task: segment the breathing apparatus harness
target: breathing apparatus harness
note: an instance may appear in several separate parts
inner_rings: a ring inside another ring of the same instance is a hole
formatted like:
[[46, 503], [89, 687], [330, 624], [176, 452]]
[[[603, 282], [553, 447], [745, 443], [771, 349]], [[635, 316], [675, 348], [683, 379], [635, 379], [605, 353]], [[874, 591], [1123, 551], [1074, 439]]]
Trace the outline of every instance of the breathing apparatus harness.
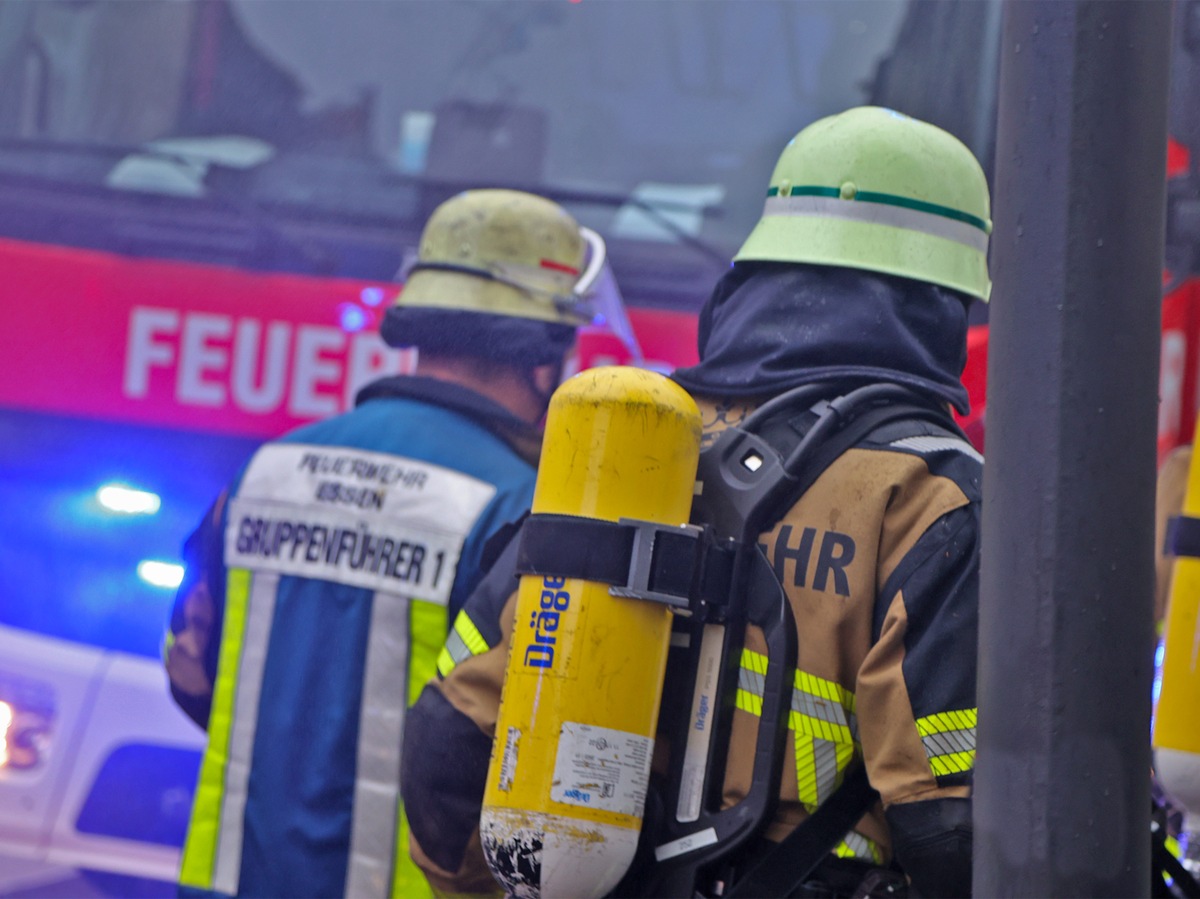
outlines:
[[[561, 576], [608, 583], [613, 596], [667, 604], [677, 615], [671, 644], [684, 652], [683, 664], [668, 663], [664, 696], [692, 696], [690, 714], [660, 712], [660, 731], [668, 741], [671, 756], [659, 821], [648, 807], [639, 856], [617, 894], [656, 896], [787, 896], [798, 890], [877, 798], [860, 763], [846, 772], [842, 786], [782, 842], [746, 863], [747, 851], [774, 815], [782, 777], [797, 651], [796, 626], [786, 594], [757, 541], [842, 453], [889, 425], [916, 427], [919, 433], [962, 437], [948, 412], [899, 384], [869, 384], [839, 395], [827, 383], [797, 387], [765, 403], [738, 425], [724, 430], [701, 453], [690, 523], [676, 526], [626, 519], [614, 522], [565, 515], [531, 514], [522, 527], [517, 569], [522, 574]], [[768, 650], [751, 785], [743, 800], [722, 810], [722, 790], [745, 628], [752, 624], [761, 628]]]

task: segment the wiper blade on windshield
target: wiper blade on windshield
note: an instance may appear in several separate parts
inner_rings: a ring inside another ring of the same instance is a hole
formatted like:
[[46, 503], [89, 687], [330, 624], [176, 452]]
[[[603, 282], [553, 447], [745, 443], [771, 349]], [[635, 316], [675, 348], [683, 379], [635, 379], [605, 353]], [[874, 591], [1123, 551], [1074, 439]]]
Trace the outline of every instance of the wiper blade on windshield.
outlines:
[[322, 187], [309, 166], [303, 168], [306, 190], [276, 192], [280, 184], [288, 184], [286, 177], [271, 185], [270, 181], [307, 154], [277, 153], [269, 144], [247, 137], [262, 149], [256, 154], [241, 148], [241, 160], [232, 159], [231, 140], [242, 140], [239, 136], [168, 138], [140, 146], [39, 139], [0, 138], [0, 171], [46, 181], [145, 194], [206, 200], [233, 211], [255, 228], [303, 255], [317, 272], [328, 267], [324, 252], [285, 232], [275, 221], [271, 208], [315, 209], [353, 219], [365, 211], [343, 200], [347, 187], [369, 170], [374, 188], [400, 187], [420, 190], [426, 199], [406, 213], [387, 210], [387, 202], [375, 203], [369, 217], [385, 221], [402, 222], [406, 229], [419, 227], [439, 199], [472, 187], [501, 187], [534, 193], [565, 205], [586, 205], [634, 211], [675, 240], [721, 268], [728, 266], [729, 254], [704, 240], [676, 220], [681, 215], [715, 218], [722, 216], [721, 207], [665, 197], [583, 189], [540, 183], [501, 183], [489, 178], [474, 182], [400, 173], [378, 161], [324, 156], [322, 163], [334, 162], [343, 176], [358, 173], [358, 178], [331, 179]]
[[708, 218], [719, 218], [722, 214], [721, 208], [665, 198], [649, 199], [636, 193], [603, 192], [565, 187], [551, 184], [504, 183], [487, 180], [485, 184], [476, 184], [460, 179], [439, 179], [389, 172], [390, 177], [401, 183], [413, 184], [447, 196], [472, 187], [481, 186], [527, 191], [564, 205], [574, 204], [603, 206], [618, 209], [625, 207], [636, 209], [683, 244], [688, 246], [721, 267], [727, 266], [730, 260], [728, 254], [690, 232], [668, 214], [672, 212], [699, 215]]
[[232, 212], [258, 232], [299, 254], [316, 273], [329, 269], [330, 261], [323, 251], [285, 232], [267, 213], [237, 191], [224, 189], [207, 178], [212, 170], [242, 170], [260, 165], [275, 155], [274, 147], [251, 137], [236, 148], [229, 141], [242, 141], [239, 135], [189, 138], [170, 138], [142, 145], [17, 138], [0, 138], [0, 173], [41, 180], [46, 182], [145, 194], [207, 201]]

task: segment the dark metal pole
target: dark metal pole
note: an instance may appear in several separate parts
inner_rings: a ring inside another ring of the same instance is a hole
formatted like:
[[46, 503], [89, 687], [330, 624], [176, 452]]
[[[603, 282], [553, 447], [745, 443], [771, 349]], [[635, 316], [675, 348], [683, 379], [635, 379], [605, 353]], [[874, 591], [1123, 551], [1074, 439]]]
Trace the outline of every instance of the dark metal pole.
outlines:
[[984, 494], [978, 749], [975, 794], [975, 895], [980, 896], [1129, 897], [1149, 894], [1149, 730], [1153, 643], [1152, 596], [1160, 289], [1162, 272], [1170, 7], [1166, 0], [1021, 0], [1005, 4], [994, 193], [995, 221]]

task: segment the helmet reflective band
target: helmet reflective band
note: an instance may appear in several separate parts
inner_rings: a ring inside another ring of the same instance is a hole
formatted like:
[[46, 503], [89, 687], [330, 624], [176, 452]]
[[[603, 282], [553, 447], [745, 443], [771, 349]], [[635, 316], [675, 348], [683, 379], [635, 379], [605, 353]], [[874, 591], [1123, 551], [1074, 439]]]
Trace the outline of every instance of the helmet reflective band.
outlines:
[[991, 289], [986, 256], [991, 225], [987, 184], [982, 169], [969, 150], [953, 136], [929, 124], [877, 107], [862, 107], [820, 120], [801, 131], [783, 151], [773, 174], [762, 218], [734, 259], [809, 263], [867, 269], [941, 285], [987, 301]]
[[[575, 325], [589, 319], [580, 293], [589, 242], [574, 219], [555, 203], [534, 195], [508, 190], [472, 190], [459, 194], [437, 207], [422, 233], [417, 260], [396, 303], [400, 307], [452, 309]], [[593, 251], [603, 263], [603, 242]]]

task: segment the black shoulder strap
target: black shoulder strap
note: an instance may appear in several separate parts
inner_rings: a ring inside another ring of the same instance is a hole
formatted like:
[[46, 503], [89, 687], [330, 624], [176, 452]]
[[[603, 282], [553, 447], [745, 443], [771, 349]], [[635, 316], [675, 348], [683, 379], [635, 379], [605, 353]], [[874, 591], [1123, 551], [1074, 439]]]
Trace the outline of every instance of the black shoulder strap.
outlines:
[[705, 486], [693, 509], [693, 523], [712, 525], [719, 535], [753, 543], [793, 505], [840, 455], [868, 439], [873, 432], [904, 421], [920, 421], [961, 436], [949, 413], [897, 384], [872, 384], [836, 397], [813, 402], [812, 385], [789, 392], [756, 411], [738, 427], [725, 430], [701, 454], [698, 478]]
[[793, 895], [844, 837], [870, 808], [878, 797], [878, 793], [870, 786], [864, 766], [859, 764], [848, 770], [840, 787], [786, 837], [761, 856], [753, 866], [737, 877], [727, 895], [731, 897], [785, 897]]

